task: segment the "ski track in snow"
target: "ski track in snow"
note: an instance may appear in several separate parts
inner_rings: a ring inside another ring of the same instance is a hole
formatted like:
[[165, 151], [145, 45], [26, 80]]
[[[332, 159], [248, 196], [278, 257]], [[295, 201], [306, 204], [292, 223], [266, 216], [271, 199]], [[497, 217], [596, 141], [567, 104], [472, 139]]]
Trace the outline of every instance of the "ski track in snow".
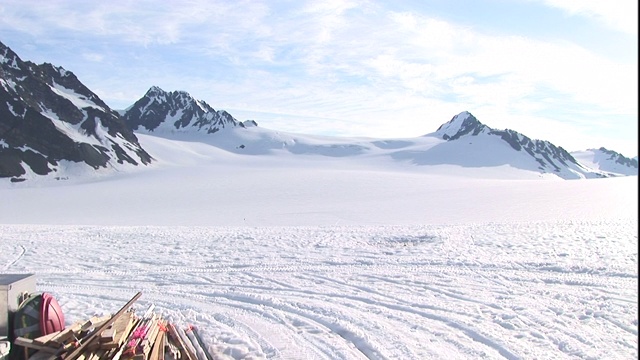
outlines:
[[144, 294], [136, 304], [141, 310], [153, 302], [166, 318], [182, 326], [196, 325], [210, 350], [221, 359], [468, 359], [472, 358], [507, 359], [551, 358], [584, 359], [636, 358], [638, 351], [638, 254], [637, 219], [626, 220], [472, 224], [464, 225], [309, 227], [213, 227], [0, 225], [0, 267], [7, 273], [37, 273], [38, 290], [54, 293], [65, 313], [67, 324], [100, 313], [114, 312], [139, 290]]

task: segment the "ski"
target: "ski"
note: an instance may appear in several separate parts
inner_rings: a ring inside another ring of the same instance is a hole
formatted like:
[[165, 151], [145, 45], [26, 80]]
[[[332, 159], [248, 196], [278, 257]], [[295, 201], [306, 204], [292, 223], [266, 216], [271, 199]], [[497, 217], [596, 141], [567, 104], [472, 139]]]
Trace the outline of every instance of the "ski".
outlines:
[[188, 329], [193, 333], [193, 334], [199, 346], [202, 350], [206, 356], [207, 360], [213, 360], [212, 356], [207, 349], [201, 337], [198, 332], [196, 327], [190, 324]]
[[198, 360], [198, 358], [194, 348], [191, 342], [183, 331], [175, 326], [171, 323], [168, 324], [169, 335], [173, 338], [174, 342], [185, 356], [189, 360]]

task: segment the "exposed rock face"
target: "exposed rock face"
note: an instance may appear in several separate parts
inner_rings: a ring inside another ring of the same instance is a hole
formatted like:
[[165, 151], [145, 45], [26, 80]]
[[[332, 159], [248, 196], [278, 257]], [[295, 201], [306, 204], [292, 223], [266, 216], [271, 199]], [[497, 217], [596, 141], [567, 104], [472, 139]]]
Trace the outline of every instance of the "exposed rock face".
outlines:
[[156, 86], [152, 86], [145, 95], [125, 111], [123, 117], [127, 125], [134, 130], [157, 133], [166, 132], [195, 132], [211, 134], [226, 128], [254, 126], [258, 126], [252, 119], [241, 123], [224, 110], [215, 110], [204, 101], [194, 99], [187, 92], [181, 91], [167, 92]]
[[0, 177], [12, 177], [16, 182], [29, 170], [38, 175], [46, 175], [60, 169], [61, 161], [66, 160], [78, 163], [83, 163], [95, 169], [117, 164], [148, 164], [153, 158], [140, 146], [134, 133], [126, 126], [121, 117], [78, 80], [74, 74], [62, 68], [46, 63], [39, 65], [26, 61], [22, 61], [11, 49], [0, 43]]

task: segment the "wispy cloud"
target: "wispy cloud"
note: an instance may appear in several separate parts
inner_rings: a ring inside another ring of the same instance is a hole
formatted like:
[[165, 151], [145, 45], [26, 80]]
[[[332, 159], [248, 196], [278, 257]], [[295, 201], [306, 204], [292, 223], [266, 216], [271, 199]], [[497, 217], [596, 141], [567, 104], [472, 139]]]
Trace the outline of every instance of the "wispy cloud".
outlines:
[[572, 0], [542, 0], [545, 4], [562, 9], [573, 15], [579, 15], [593, 18], [607, 26], [620, 31], [638, 36], [638, 2], [634, 0], [612, 0], [608, 1], [594, 0], [582, 0], [578, 1]]

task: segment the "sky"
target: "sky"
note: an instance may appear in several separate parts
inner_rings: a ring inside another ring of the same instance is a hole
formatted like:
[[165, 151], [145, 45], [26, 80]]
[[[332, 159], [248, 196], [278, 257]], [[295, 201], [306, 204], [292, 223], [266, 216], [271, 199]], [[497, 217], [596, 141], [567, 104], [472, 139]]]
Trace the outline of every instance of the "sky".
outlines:
[[143, 292], [133, 308], [139, 316], [153, 303], [156, 313], [183, 329], [192, 324], [198, 328], [209, 350], [219, 359], [547, 359], [630, 359], [638, 355], [638, 176], [566, 181], [525, 179], [522, 171], [503, 166], [436, 171], [360, 158], [278, 154], [255, 156], [233, 154], [198, 141], [178, 141], [140, 134], [140, 143], [158, 160], [138, 171], [111, 172], [110, 176], [43, 183], [33, 179], [20, 183], [2, 182], [0, 192], [0, 274], [36, 274], [35, 291], [51, 293], [59, 303], [67, 324], [118, 311], [136, 293]]
[[183, 90], [217, 108], [226, 110], [239, 120], [255, 119], [260, 126], [276, 130], [308, 134], [385, 138], [418, 136], [430, 133], [462, 111], [469, 111], [485, 124], [496, 129], [513, 129], [535, 139], [547, 140], [570, 151], [604, 147], [630, 157], [638, 155], [638, 6], [636, 1], [500, 0], [464, 1], [220, 1], [198, 0], [165, 2], [143, 1], [112, 1], [108, 2], [7, 0], [0, 3], [0, 39], [24, 60], [53, 63], [75, 73], [79, 79], [114, 109], [124, 109], [141, 97], [154, 84], [168, 91]]

